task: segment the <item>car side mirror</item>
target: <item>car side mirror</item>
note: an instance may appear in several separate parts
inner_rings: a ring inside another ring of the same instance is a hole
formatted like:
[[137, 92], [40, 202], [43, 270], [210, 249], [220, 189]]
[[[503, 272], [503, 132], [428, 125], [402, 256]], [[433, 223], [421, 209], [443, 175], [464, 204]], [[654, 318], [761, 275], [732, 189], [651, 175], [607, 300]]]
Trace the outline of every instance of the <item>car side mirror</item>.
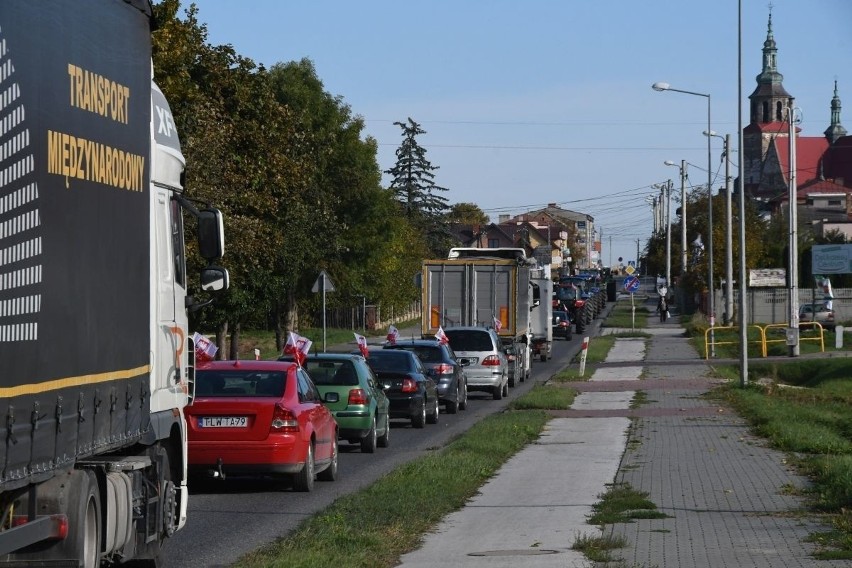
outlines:
[[336, 392], [327, 392], [322, 400], [327, 403], [335, 403], [339, 402], [339, 394]]

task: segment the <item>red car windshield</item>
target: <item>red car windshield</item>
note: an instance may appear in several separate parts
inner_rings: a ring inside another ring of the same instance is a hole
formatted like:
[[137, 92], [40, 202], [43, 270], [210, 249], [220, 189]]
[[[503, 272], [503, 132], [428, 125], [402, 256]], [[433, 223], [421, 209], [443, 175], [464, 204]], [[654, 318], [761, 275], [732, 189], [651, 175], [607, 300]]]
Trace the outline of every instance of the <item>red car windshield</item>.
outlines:
[[220, 371], [216, 370], [198, 370], [196, 374], [196, 395], [200, 397], [283, 397], [287, 377], [283, 371], [234, 370]]

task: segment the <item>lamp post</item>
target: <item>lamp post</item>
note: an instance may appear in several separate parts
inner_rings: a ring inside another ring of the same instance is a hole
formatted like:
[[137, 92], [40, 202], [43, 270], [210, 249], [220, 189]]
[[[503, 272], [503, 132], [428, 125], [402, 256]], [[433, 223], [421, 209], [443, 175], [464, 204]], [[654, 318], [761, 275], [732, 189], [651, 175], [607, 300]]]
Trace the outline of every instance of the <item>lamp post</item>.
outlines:
[[[707, 172], [708, 178], [707, 182], [708, 198], [708, 287], [709, 291], [708, 306], [708, 313], [710, 325], [711, 340], [710, 345], [710, 355], [715, 358], [715, 337], [713, 327], [715, 323], [713, 267], [713, 222], [712, 183], [711, 140], [708, 135], [707, 140]], [[711, 124], [711, 95], [672, 88], [667, 82], [657, 82], [651, 86], [656, 91], [670, 91], [703, 97], [707, 98], [707, 132], [712, 131]]]
[[730, 135], [721, 136], [712, 131], [703, 133], [706, 135], [723, 139], [724, 146], [723, 157], [725, 164], [726, 232], [726, 258], [725, 273], [726, 277], [725, 292], [725, 304], [724, 323], [728, 325], [732, 324], [733, 304], [733, 260], [732, 237], [732, 198], [730, 170]]

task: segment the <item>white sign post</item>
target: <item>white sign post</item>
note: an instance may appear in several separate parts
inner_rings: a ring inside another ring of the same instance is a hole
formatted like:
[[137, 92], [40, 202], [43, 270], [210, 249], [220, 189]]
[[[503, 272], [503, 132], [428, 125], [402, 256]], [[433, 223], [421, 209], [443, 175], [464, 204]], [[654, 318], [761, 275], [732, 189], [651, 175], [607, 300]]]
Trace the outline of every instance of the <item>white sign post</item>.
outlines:
[[326, 350], [326, 292], [331, 292], [335, 291], [335, 288], [327, 273], [322, 269], [312, 288], [312, 292], [316, 293], [321, 292], [322, 294], [322, 311], [323, 317], [322, 319], [323, 335], [322, 349], [325, 354]]
[[580, 359], [579, 376], [582, 377], [584, 376], [585, 366], [586, 362], [589, 343], [589, 338], [587, 335], [583, 340]]

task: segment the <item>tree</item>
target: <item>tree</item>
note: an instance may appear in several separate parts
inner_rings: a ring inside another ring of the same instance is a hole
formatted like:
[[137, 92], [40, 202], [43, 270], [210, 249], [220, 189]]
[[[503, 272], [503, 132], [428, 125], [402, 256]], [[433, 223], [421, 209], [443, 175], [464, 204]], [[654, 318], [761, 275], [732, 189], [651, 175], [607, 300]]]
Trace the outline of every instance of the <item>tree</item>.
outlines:
[[446, 218], [446, 213], [448, 209], [447, 198], [439, 194], [448, 190], [435, 184], [435, 171], [440, 168], [431, 164], [426, 157], [426, 151], [417, 141], [416, 136], [427, 133], [413, 120], [409, 117], [407, 123], [397, 122], [393, 123], [402, 128], [403, 142], [396, 151], [397, 161], [393, 168], [385, 171], [392, 179], [390, 186], [400, 204], [405, 215], [422, 233], [432, 254], [439, 256], [446, 254], [453, 243], [453, 238], [449, 230]]
[[477, 204], [464, 202], [451, 205], [447, 217], [447, 221], [451, 223], [457, 223], [473, 225], [486, 225], [491, 221], [488, 217]]

